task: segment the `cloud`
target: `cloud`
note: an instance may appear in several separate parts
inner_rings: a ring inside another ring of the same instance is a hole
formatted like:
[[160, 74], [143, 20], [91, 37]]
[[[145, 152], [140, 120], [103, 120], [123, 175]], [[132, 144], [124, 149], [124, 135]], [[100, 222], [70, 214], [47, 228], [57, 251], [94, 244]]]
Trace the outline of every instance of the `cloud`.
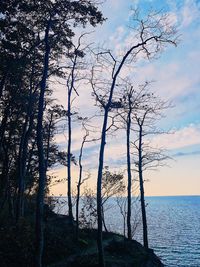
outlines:
[[177, 130], [175, 130], [173, 134], [169, 134], [159, 135], [152, 138], [152, 142], [154, 146], [163, 147], [170, 150], [175, 149], [177, 149], [189, 146], [194, 145], [200, 144], [200, 125], [196, 125], [192, 124]]
[[197, 19], [199, 19], [200, 13], [199, 5], [198, 5], [197, 1], [191, 0], [186, 0], [184, 5], [181, 11], [182, 18], [182, 22], [181, 27], [187, 27], [193, 23]]
[[[173, 99], [173, 102], [177, 105], [172, 117], [167, 119], [171, 121], [171, 127], [177, 124], [176, 119], [178, 116], [183, 118], [187, 113], [192, 112], [188, 107], [193, 105], [199, 91], [200, 80], [199, 71], [199, 61], [200, 57], [199, 46], [200, 34], [199, 25], [193, 28], [192, 24], [198, 22], [199, 6], [196, 1], [188, 0], [181, 1], [178, 9], [178, 4], [173, 1], [166, 1], [171, 8], [169, 13], [171, 24], [179, 23], [181, 29], [182, 41], [177, 49], [173, 48], [168, 50], [156, 61], [151, 61], [144, 64], [144, 61], [139, 64], [137, 63], [123, 69], [121, 74], [124, 77], [128, 75], [133, 77], [134, 84], [140, 84], [147, 80], [155, 80], [153, 87], [158, 94], [169, 99]], [[195, 125], [189, 125], [180, 128], [172, 135], [160, 136], [156, 137], [155, 142], [170, 149], [183, 147], [198, 143], [200, 139], [199, 126]], [[121, 47], [127, 46], [134, 40], [131, 32], [127, 35], [128, 29], [121, 23], [123, 22], [114, 23], [115, 29], [111, 37], [97, 35], [97, 39], [107, 39], [116, 51], [120, 51]], [[87, 85], [83, 84], [79, 89], [80, 96], [75, 100], [74, 105], [80, 113], [80, 115], [87, 116], [95, 113], [98, 109], [93, 105], [95, 101], [92, 99], [91, 90]], [[120, 140], [115, 144], [108, 144], [106, 147], [106, 157], [108, 161], [122, 159], [122, 149], [119, 143], [124, 141]], [[75, 125], [73, 133], [73, 151], [78, 154], [83, 134], [79, 126]], [[89, 165], [90, 159], [94, 153], [96, 159], [98, 153], [97, 144], [91, 143], [87, 145], [86, 160]], [[65, 85], [56, 88], [58, 97], [65, 106], [67, 102], [66, 90]], [[123, 6], [123, 1], [111, 0], [106, 6], [110, 5], [118, 9]], [[66, 147], [66, 136], [60, 135], [56, 137], [57, 142]], [[94, 123], [101, 130], [101, 122], [98, 117]], [[110, 13], [111, 21], [118, 16], [116, 14]], [[134, 1], [138, 3], [143, 1]], [[120, 17], [124, 10], [120, 13]], [[109, 18], [108, 23], [109, 26]]]

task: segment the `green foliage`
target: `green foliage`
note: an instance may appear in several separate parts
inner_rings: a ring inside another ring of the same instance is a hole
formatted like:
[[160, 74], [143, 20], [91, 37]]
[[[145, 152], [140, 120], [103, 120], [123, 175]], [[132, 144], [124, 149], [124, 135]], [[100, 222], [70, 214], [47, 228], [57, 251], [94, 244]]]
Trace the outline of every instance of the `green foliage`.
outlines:
[[90, 189], [85, 188], [83, 197], [81, 199], [82, 202], [81, 207], [79, 222], [80, 220], [80, 226], [83, 228], [87, 228], [92, 229], [95, 227], [97, 220], [96, 200], [96, 197], [93, 191]]
[[112, 172], [110, 171], [108, 166], [106, 166], [103, 173], [102, 178], [102, 191], [103, 203], [108, 200], [109, 197], [115, 196], [118, 194], [122, 194], [124, 191], [125, 190], [124, 177], [122, 173], [118, 173]]

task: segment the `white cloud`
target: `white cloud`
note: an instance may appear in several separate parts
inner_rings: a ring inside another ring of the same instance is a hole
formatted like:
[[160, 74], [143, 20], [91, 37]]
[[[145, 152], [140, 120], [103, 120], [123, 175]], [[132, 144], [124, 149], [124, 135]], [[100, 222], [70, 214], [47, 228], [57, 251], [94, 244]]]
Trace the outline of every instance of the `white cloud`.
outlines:
[[174, 149], [183, 148], [188, 146], [200, 144], [200, 125], [196, 125], [192, 124], [180, 129], [179, 129], [175, 131], [171, 134], [167, 134], [155, 136], [152, 140], [152, 143], [156, 146], [163, 147], [169, 149]]

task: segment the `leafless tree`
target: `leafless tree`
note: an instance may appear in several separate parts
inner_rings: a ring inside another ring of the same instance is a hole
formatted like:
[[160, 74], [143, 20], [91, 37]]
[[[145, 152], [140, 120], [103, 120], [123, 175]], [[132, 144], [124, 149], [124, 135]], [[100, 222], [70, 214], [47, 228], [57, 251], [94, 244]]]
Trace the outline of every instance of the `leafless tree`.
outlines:
[[139, 110], [141, 105], [143, 105], [146, 97], [145, 90], [148, 84], [149, 83], [146, 83], [138, 88], [139, 89], [135, 90], [132, 84], [128, 81], [126, 81], [125, 87], [122, 94], [122, 109], [119, 110], [119, 117], [121, 118], [122, 122], [122, 128], [124, 128], [126, 132], [126, 148], [127, 170], [127, 175], [128, 179], [127, 190], [127, 236], [130, 241], [132, 238], [131, 214], [132, 207], [131, 206], [132, 200], [131, 202], [132, 194], [132, 177], [131, 156], [131, 133], [133, 126], [133, 117], [135, 113]]
[[79, 207], [80, 195], [81, 185], [90, 177], [89, 175], [85, 178], [84, 179], [82, 178], [83, 174], [83, 170], [82, 161], [83, 151], [85, 143], [89, 135], [89, 131], [87, 130], [86, 130], [82, 140], [80, 151], [78, 165], [79, 163], [79, 176], [77, 186], [76, 206], [76, 238], [78, 241], [79, 235]]
[[163, 148], [153, 148], [149, 141], [144, 139], [149, 135], [163, 133], [157, 129], [156, 124], [163, 114], [163, 111], [170, 106], [167, 102], [163, 101], [152, 93], [145, 93], [145, 100], [143, 104], [138, 111], [134, 114], [135, 124], [136, 140], [132, 144], [134, 149], [135, 149], [133, 153], [134, 157], [134, 161], [139, 178], [141, 207], [143, 228], [143, 239], [144, 247], [148, 249], [148, 234], [147, 225], [146, 210], [144, 192], [144, 171], [157, 168], [164, 165], [166, 161], [169, 157], [165, 154]]
[[97, 64], [92, 68], [91, 86], [92, 86], [94, 95], [103, 112], [103, 121], [101, 133], [101, 141], [99, 155], [99, 161], [97, 181], [97, 203], [98, 225], [98, 238], [97, 238], [99, 258], [99, 266], [104, 267], [105, 265], [102, 238], [102, 176], [104, 164], [104, 153], [106, 142], [107, 133], [109, 129], [108, 125], [109, 121], [109, 114], [113, 107], [117, 107], [121, 103], [114, 101], [114, 94], [120, 79], [121, 72], [127, 64], [131, 64], [136, 61], [137, 57], [140, 55], [150, 58], [154, 57], [157, 53], [162, 51], [168, 44], [176, 45], [176, 32], [173, 26], [170, 25], [168, 16], [156, 13], [150, 13], [145, 19], [141, 19], [137, 10], [134, 15], [132, 31], [134, 32], [133, 41], [119, 59], [109, 50], [97, 53]]
[[85, 55], [85, 50], [87, 49], [88, 45], [89, 44], [85, 45], [82, 40], [85, 36], [88, 33], [84, 33], [79, 36], [76, 47], [74, 44], [74, 50], [71, 54], [69, 65], [67, 68], [68, 72], [66, 73], [67, 77], [66, 85], [67, 87], [67, 117], [68, 121], [67, 134], [68, 138], [67, 151], [67, 168], [68, 196], [68, 201], [69, 219], [71, 224], [73, 224], [73, 218], [71, 192], [71, 158], [72, 154], [71, 154], [72, 132], [72, 116], [77, 113], [72, 111], [72, 106], [74, 99], [74, 94], [79, 97], [79, 94], [77, 88], [80, 81], [85, 78], [85, 74], [82, 72], [87, 68], [83, 59]]

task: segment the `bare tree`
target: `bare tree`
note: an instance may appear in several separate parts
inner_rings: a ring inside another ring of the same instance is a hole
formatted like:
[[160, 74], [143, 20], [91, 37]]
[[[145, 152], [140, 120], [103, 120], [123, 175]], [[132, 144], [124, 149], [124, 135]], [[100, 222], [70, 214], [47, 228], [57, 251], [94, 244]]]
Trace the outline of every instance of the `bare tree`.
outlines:
[[135, 114], [134, 117], [137, 127], [135, 125], [135, 131], [137, 135], [136, 141], [132, 142], [135, 152], [132, 154], [136, 157], [134, 161], [136, 168], [137, 173], [138, 171], [140, 190], [140, 196], [142, 217], [143, 229], [143, 239], [144, 247], [148, 249], [148, 234], [147, 225], [146, 210], [144, 192], [144, 171], [146, 170], [155, 169], [160, 166], [164, 165], [164, 163], [169, 157], [164, 154], [164, 150], [161, 148], [153, 148], [150, 144], [150, 142], [144, 139], [147, 135], [163, 133], [157, 129], [156, 124], [161, 117], [164, 110], [169, 107], [168, 103], [163, 101], [151, 93], [145, 93], [146, 100], [140, 108]]
[[90, 131], [86, 130], [85, 135], [84, 134], [83, 139], [81, 145], [79, 157], [79, 163], [78, 161], [79, 167], [79, 176], [77, 186], [76, 206], [76, 238], [78, 241], [79, 235], [79, 208], [80, 194], [81, 186], [88, 178], [89, 180], [89, 176], [83, 179], [82, 177], [83, 175], [83, 171], [82, 160], [84, 145], [86, 141], [88, 136], [89, 136], [89, 132]]
[[132, 207], [131, 206], [132, 200], [131, 202], [132, 194], [132, 176], [131, 155], [131, 133], [133, 129], [133, 120], [134, 114], [137, 114], [138, 110], [139, 110], [141, 105], [144, 105], [145, 101], [147, 101], [146, 92], [146, 88], [148, 84], [148, 82], [147, 81], [144, 85], [138, 86], [140, 87], [136, 90], [134, 89], [132, 84], [127, 80], [126, 81], [125, 87], [122, 93], [122, 109], [119, 110], [119, 114], [120, 118], [122, 121], [122, 125], [121, 127], [125, 129], [126, 133], [126, 148], [127, 170], [127, 175], [128, 179], [127, 188], [127, 236], [130, 241], [132, 238], [131, 214]]
[[[104, 267], [105, 265], [102, 238], [102, 177], [104, 162], [104, 153], [106, 142], [107, 132], [109, 129], [108, 125], [110, 112], [112, 108], [119, 104], [113, 101], [115, 91], [119, 81], [121, 73], [126, 64], [131, 64], [136, 59], [139, 54], [145, 55], [149, 58], [153, 57], [164, 48], [168, 44], [176, 44], [176, 33], [174, 27], [170, 26], [168, 18], [166, 15], [161, 15], [157, 13], [149, 14], [146, 19], [140, 19], [138, 12], [135, 12], [134, 21], [132, 29], [135, 34], [133, 40], [135, 44], [131, 43], [128, 49], [124, 53], [120, 59], [117, 59], [111, 51], [109, 50], [103, 52], [97, 53], [97, 65], [93, 67], [92, 72], [91, 83], [94, 95], [101, 108], [103, 111], [103, 121], [101, 133], [101, 141], [99, 155], [99, 162], [97, 180], [97, 203], [98, 225], [98, 238], [97, 238], [99, 258], [99, 266]], [[110, 67], [106, 68], [106, 75], [102, 74], [105, 69], [106, 65], [106, 64]], [[110, 69], [110, 76], [106, 82], [105, 76], [108, 76]]]
[[[138, 206], [138, 197], [132, 197], [131, 200], [131, 205], [132, 213], [130, 214], [134, 215], [131, 217], [131, 238], [133, 238], [136, 232], [138, 227], [141, 223], [140, 213], [141, 215], [140, 209]], [[125, 240], [127, 236], [126, 232], [127, 212], [127, 197], [126, 197], [123, 195], [119, 194], [116, 198], [116, 202], [123, 219], [123, 232], [124, 240]], [[133, 196], [133, 191], [132, 194]]]
[[71, 195], [71, 153], [72, 133], [72, 116], [77, 113], [75, 111], [74, 114], [72, 110], [72, 106], [74, 99], [74, 94], [79, 97], [79, 94], [77, 90], [78, 85], [77, 84], [82, 80], [85, 78], [85, 74], [83, 72], [86, 68], [86, 64], [83, 60], [84, 54], [85, 56], [85, 51], [88, 47], [90, 45], [84, 45], [82, 39], [89, 33], [84, 33], [79, 36], [76, 47], [74, 44], [74, 50], [70, 59], [70, 66], [67, 67], [69, 70], [67, 74], [67, 83], [66, 81], [67, 89], [67, 107], [68, 113], [67, 111], [68, 127], [67, 129], [68, 133], [67, 156], [67, 168], [68, 196], [68, 201], [69, 219], [71, 224], [73, 224], [72, 202]]

